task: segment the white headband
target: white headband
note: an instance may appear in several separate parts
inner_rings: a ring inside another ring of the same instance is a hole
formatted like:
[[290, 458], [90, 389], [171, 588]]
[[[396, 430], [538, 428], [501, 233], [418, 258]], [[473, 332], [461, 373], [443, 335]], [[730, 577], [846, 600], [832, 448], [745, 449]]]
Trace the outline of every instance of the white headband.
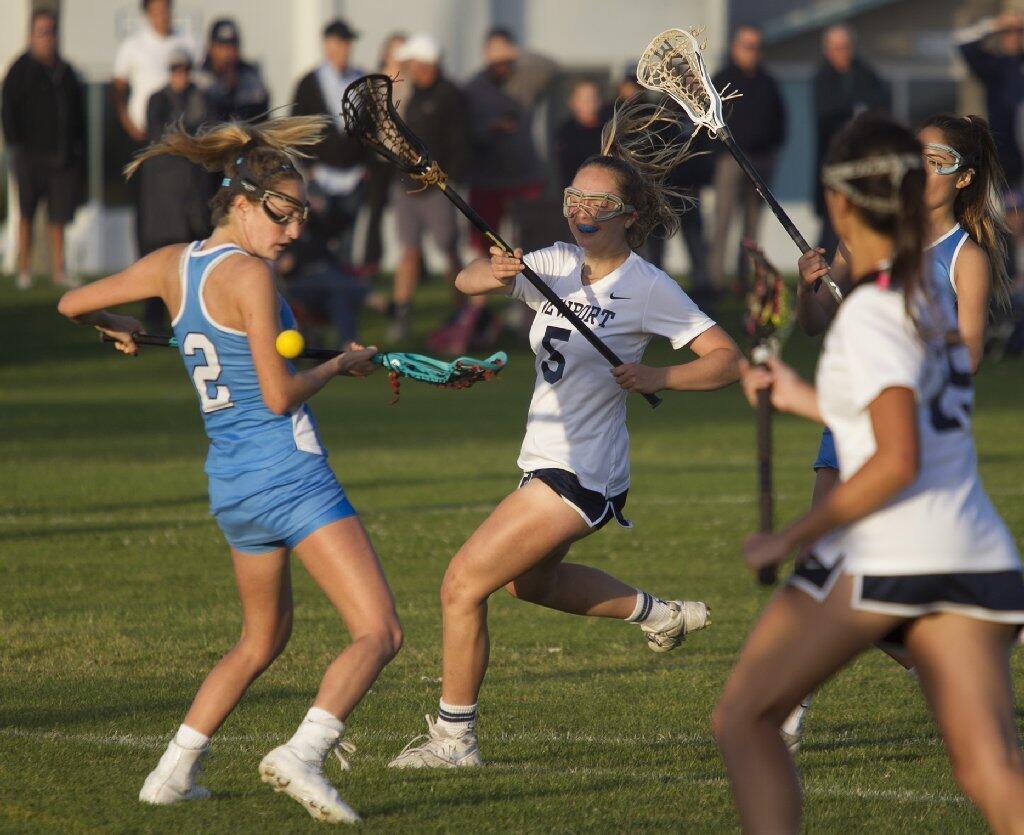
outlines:
[[[906, 173], [910, 170], [922, 168], [921, 156], [913, 154], [886, 154], [852, 161], [824, 166], [822, 170], [822, 181], [829, 187], [846, 195], [853, 203], [867, 209], [887, 214], [897, 214], [900, 209], [898, 190]], [[888, 175], [895, 193], [889, 198], [868, 195], [851, 185], [850, 180], [883, 174]]]

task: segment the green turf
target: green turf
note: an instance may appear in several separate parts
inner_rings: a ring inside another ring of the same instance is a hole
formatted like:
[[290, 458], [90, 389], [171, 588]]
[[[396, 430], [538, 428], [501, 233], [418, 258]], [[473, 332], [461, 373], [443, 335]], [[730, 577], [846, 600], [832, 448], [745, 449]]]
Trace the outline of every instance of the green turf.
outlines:
[[[374, 831], [728, 831], [736, 826], [721, 762], [710, 736], [708, 715], [752, 620], [766, 599], [740, 564], [738, 542], [755, 524], [752, 416], [735, 388], [712, 394], [673, 395], [654, 413], [638, 398], [629, 406], [633, 443], [632, 533], [611, 527], [574, 548], [574, 556], [662, 595], [698, 597], [712, 603], [716, 623], [670, 656], [647, 652], [636, 629], [617, 622], [577, 619], [497, 596], [491, 605], [492, 665], [481, 700], [480, 733], [488, 768], [470, 773], [394, 773], [383, 767], [436, 708], [439, 670], [439, 582], [449, 557], [518, 478], [515, 462], [532, 381], [532, 360], [518, 348], [500, 381], [460, 393], [407, 384], [394, 408], [385, 379], [333, 382], [313, 403], [336, 470], [367, 523], [394, 588], [406, 633], [405, 648], [351, 719], [351, 739], [359, 746], [353, 773], [336, 776], [342, 792]], [[340, 620], [300, 568], [295, 569], [297, 611], [294, 636], [286, 653], [254, 687], [217, 739], [206, 770], [214, 801], [172, 808], [142, 808], [135, 795], [206, 671], [235, 640], [240, 616], [225, 546], [206, 510], [202, 432], [193, 390], [173, 352], [156, 349], [129, 361], [56, 315], [50, 290], [16, 293], [8, 278], [0, 281], [0, 769], [0, 831], [311, 831], [315, 825], [293, 802], [262, 787], [255, 770], [260, 755], [288, 734], [305, 711], [326, 663], [347, 641]], [[823, 690], [809, 719], [805, 748], [798, 758], [806, 786], [808, 831], [943, 832], [981, 831], [983, 822], [957, 791], [923, 703], [908, 675], [871, 652]], [[1018, 538], [1024, 533], [1021, 363], [985, 368], [978, 380], [977, 435], [985, 484]], [[808, 424], [781, 418], [775, 425], [780, 518], [789, 518], [806, 504], [818, 432]], [[787, 352], [805, 372], [813, 361], [816, 345], [794, 336]], [[426, 292], [422, 319], [438, 316], [443, 294], [435, 285]], [[381, 339], [382, 322], [371, 318], [367, 336]], [[660, 347], [649, 358], [664, 362], [669, 353]]]

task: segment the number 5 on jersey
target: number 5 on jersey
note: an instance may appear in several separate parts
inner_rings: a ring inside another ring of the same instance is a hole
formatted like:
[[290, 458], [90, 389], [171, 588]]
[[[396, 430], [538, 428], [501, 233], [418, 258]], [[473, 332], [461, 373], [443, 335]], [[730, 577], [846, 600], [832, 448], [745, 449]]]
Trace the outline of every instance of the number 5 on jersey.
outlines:
[[194, 356], [198, 350], [202, 352], [205, 362], [194, 367], [192, 373], [192, 378], [200, 398], [202, 412], [209, 413], [233, 407], [230, 392], [226, 385], [214, 385], [222, 372], [217, 351], [211, 340], [203, 333], [191, 332], [186, 335], [183, 345], [183, 353], [187, 356]]
[[553, 342], [567, 342], [571, 335], [570, 329], [548, 326], [542, 339], [542, 346], [548, 353], [547, 358], [541, 361], [541, 368], [544, 379], [550, 384], [556, 383], [562, 378], [565, 369], [566, 359], [564, 355], [554, 347]]

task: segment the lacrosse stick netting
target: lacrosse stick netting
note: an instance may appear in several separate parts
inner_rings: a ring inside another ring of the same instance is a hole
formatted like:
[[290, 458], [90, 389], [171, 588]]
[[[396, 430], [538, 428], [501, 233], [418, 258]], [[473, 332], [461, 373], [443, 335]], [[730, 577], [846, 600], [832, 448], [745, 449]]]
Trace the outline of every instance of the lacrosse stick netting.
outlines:
[[[722, 112], [723, 93], [715, 89], [701, 54], [702, 47], [694, 33], [678, 29], [671, 29], [661, 33], [654, 38], [643, 53], [637, 65], [637, 80], [643, 87], [668, 95], [682, 107], [698, 129], [704, 127], [711, 136], [722, 141], [803, 254], [812, 249], [734, 139], [724, 119]], [[842, 300], [842, 293], [829, 275], [822, 277], [837, 302]]]

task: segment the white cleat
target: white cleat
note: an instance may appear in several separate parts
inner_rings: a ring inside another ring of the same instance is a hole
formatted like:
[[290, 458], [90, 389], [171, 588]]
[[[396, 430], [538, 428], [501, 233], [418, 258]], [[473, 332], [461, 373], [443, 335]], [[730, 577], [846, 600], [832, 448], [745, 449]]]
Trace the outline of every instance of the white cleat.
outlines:
[[[479, 767], [484, 764], [479, 751], [476, 734], [470, 730], [459, 735], [450, 735], [443, 729], [439, 727], [431, 717], [427, 714], [428, 733], [419, 735], [409, 742], [398, 756], [388, 763], [389, 768], [442, 768]], [[419, 745], [415, 744], [423, 739], [427, 740]]]
[[652, 651], [661, 653], [673, 650], [685, 640], [686, 635], [704, 628], [711, 623], [711, 609], [706, 603], [694, 601], [671, 601], [666, 603], [673, 612], [673, 616], [669, 624], [657, 630], [653, 630], [641, 623], [641, 628]]
[[182, 747], [172, 740], [156, 767], [147, 777], [138, 797], [141, 802], [157, 805], [168, 805], [185, 801], [206, 799], [210, 797], [210, 792], [195, 782], [202, 769], [202, 762], [209, 750], [208, 745], [200, 749], [190, 749]]
[[[342, 800], [334, 786], [326, 779], [321, 763], [303, 760], [295, 750], [286, 744], [278, 747], [267, 754], [259, 764], [259, 773], [262, 780], [277, 791], [285, 793], [301, 804], [313, 818], [330, 823], [358, 823], [362, 820], [357, 813]], [[336, 752], [346, 771], [348, 766], [346, 759]], [[347, 743], [339, 743], [349, 752], [355, 748]]]

